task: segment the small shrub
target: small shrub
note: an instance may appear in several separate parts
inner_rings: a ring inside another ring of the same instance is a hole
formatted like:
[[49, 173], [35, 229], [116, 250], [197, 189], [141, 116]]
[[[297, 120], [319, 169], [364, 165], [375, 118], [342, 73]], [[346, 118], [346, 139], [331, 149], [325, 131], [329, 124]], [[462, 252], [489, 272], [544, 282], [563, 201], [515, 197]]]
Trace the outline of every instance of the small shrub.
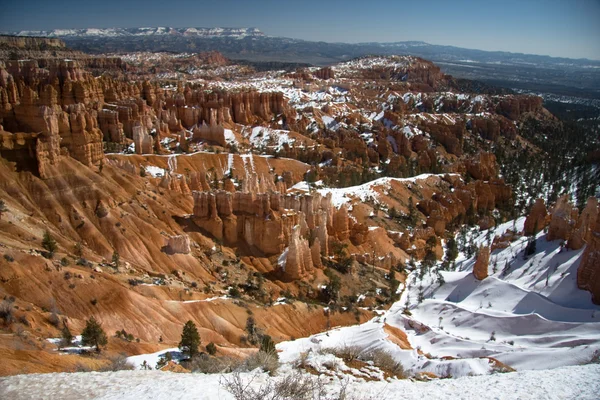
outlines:
[[406, 374], [402, 365], [400, 362], [396, 361], [394, 357], [388, 352], [379, 349], [368, 352], [360, 356], [360, 359], [364, 361], [372, 361], [374, 365], [381, 369], [381, 370], [386, 371], [395, 376], [402, 379], [406, 378]]
[[67, 272], [64, 273], [64, 279], [66, 280], [70, 280], [72, 278], [72, 274], [71, 273], [67, 271]]
[[216, 345], [212, 342], [210, 342], [210, 343], [206, 345], [206, 352], [210, 355], [215, 355], [217, 351]]
[[[236, 372], [227, 377], [224, 376], [221, 384], [227, 391], [231, 393], [236, 400], [258, 400], [269, 399], [278, 400], [282, 399], [291, 400], [302, 400], [325, 399], [327, 394], [325, 390], [323, 381], [317, 377], [307, 376], [297, 372], [292, 374], [288, 374], [281, 379], [270, 379], [258, 388], [254, 388], [250, 384], [253, 378], [247, 381], [242, 378], [241, 374]], [[336, 394], [331, 398], [342, 399], [347, 399], [345, 386], [343, 383], [340, 392]]]
[[60, 323], [60, 320], [58, 316], [56, 311], [53, 311], [49, 317], [48, 320], [48, 322], [52, 325], [56, 327], [58, 327]]
[[14, 262], [14, 258], [10, 255], [5, 253], [4, 258], [7, 262]]
[[247, 370], [251, 371], [259, 368], [265, 372], [267, 372], [271, 375], [274, 375], [279, 367], [279, 361], [277, 355], [273, 353], [268, 353], [263, 351], [259, 351], [247, 358], [244, 364]]
[[172, 357], [171, 352], [167, 352], [159, 356], [159, 360], [158, 360], [156, 365], [156, 369], [159, 370], [166, 366], [171, 360], [172, 362]]
[[91, 267], [94, 265], [86, 259], [84, 258], [79, 258], [76, 264], [79, 266]]
[[346, 362], [350, 362], [355, 360], [359, 358], [359, 357], [363, 351], [359, 346], [350, 346], [346, 345], [340, 348], [335, 348], [325, 349], [324, 352], [332, 354], [339, 358], [340, 358]]
[[228, 294], [229, 294], [230, 297], [234, 298], [238, 298], [242, 295], [241, 294], [238, 287], [236, 286], [232, 286], [229, 290]]
[[187, 368], [194, 372], [197, 372], [209, 374], [226, 373], [242, 369], [243, 361], [229, 357], [211, 357], [206, 354], [200, 354], [191, 361], [182, 363]]
[[42, 242], [42, 246], [47, 252], [48, 258], [53, 258], [55, 252], [58, 250], [58, 246], [55, 240], [49, 232], [50, 231], [46, 230], [43, 237]]
[[77, 362], [79, 363], [76, 363], [73, 369], [73, 372], [90, 372], [93, 370], [88, 366], [87, 365]]
[[0, 305], [0, 318], [3, 320], [4, 324], [9, 325], [14, 321], [13, 306], [12, 302], [8, 300], [4, 299]]
[[17, 319], [19, 323], [20, 323], [25, 326], [30, 326], [30, 324], [25, 315], [20, 315]]
[[96, 298], [93, 299], [89, 302], [94, 306], [96, 306], [98, 301], [97, 300]]
[[64, 257], [60, 260], [61, 266], [65, 267], [70, 265], [70, 264], [69, 260], [65, 257]]
[[110, 363], [98, 369], [98, 371], [103, 372], [109, 372], [125, 370], [133, 370], [134, 366], [128, 363], [125, 355], [123, 354], [117, 356], [110, 359]]

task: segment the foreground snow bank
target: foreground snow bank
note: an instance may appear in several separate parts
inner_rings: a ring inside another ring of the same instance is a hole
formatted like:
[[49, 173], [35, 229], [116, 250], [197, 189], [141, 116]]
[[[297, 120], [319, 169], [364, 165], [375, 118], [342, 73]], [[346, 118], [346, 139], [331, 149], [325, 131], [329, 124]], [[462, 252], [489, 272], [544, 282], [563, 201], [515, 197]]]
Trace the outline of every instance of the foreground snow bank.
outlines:
[[[348, 384], [350, 398], [367, 399], [480, 399], [597, 399], [600, 392], [600, 364], [559, 368], [553, 370], [529, 371], [423, 382], [414, 382], [407, 380], [391, 380], [387, 382], [375, 382], [353, 381]], [[7, 399], [92, 399], [234, 399], [219, 383], [229, 375], [183, 374], [154, 371], [120, 371], [103, 373], [70, 373], [19, 375], [0, 379], [0, 398]], [[269, 379], [281, 379], [280, 377], [270, 378], [264, 373], [244, 373], [243, 378], [252, 381], [251, 386], [259, 387]], [[334, 379], [326, 382], [326, 388], [330, 395], [340, 388], [340, 381]]]

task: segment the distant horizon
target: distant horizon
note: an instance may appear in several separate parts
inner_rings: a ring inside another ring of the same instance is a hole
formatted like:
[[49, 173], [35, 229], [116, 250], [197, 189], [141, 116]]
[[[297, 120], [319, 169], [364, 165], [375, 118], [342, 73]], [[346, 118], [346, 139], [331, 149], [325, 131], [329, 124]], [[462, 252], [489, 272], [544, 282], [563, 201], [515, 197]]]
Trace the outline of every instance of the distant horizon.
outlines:
[[388, 43], [414, 41], [487, 51], [537, 55], [558, 58], [600, 60], [600, 0], [580, 0], [573, 2], [562, 0], [505, 0], [501, 2], [484, 2], [476, 0], [430, 0], [426, 6], [403, 0], [373, 0], [369, 2], [346, 0], [306, 0], [300, 5], [271, 0], [256, 0], [252, 2], [236, 0], [221, 0], [216, 3], [203, 0], [174, 0], [167, 2], [160, 0], [105, 0], [101, 3], [83, 0], [62, 0], [60, 5], [44, 0], [25, 0], [4, 4], [0, 19], [0, 30], [9, 31], [67, 29], [79, 29], [108, 26], [117, 28], [134, 27], [237, 27], [256, 27], [270, 36], [331, 43]]
[[[181, 29], [185, 28], [206, 29], [256, 29], [262, 33], [267, 37], [277, 37], [312, 42], [323, 42], [333, 44], [339, 43], [344, 44], [357, 45], [373, 43], [382, 44], [405, 43], [413, 42], [418, 43], [424, 43], [429, 45], [450, 47], [494, 53], [506, 53], [518, 55], [520, 54], [534, 56], [574, 60], [584, 60], [600, 62], [600, 58], [595, 59], [587, 57], [575, 57], [555, 56], [547, 54], [533, 53], [526, 53], [515, 51], [500, 50], [473, 48], [444, 43], [433, 43], [425, 40], [413, 39], [390, 41], [370, 41], [348, 42], [316, 40], [311, 40], [300, 38], [269, 34], [259, 27], [255, 26], [178, 26], [158, 25], [154, 26], [146, 25], [144, 26], [135, 26], [119, 27], [113, 26], [105, 27], [91, 26], [83, 28], [66, 28], [66, 27], [47, 29], [25, 29], [21, 30], [0, 32], [0, 35], [7, 34], [12, 34], [22, 32], [35, 32], [61, 30], [104, 29], [102, 30], [113, 29], [133, 29], [156, 28], [160, 27]], [[29, 37], [46, 37], [44, 36], [26, 36]]]

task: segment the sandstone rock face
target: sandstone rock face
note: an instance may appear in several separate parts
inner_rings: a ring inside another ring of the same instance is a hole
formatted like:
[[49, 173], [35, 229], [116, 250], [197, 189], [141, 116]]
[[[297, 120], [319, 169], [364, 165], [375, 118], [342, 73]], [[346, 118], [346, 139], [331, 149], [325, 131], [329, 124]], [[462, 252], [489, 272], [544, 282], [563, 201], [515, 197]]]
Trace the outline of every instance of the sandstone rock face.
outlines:
[[202, 125], [198, 126], [193, 129], [193, 140], [205, 140], [215, 142], [222, 146], [226, 146], [224, 130], [223, 126], [219, 125], [208, 125], [204, 123]]
[[330, 67], [324, 67], [314, 72], [313, 74], [316, 78], [325, 80], [330, 79], [334, 79], [335, 75], [332, 68]]
[[577, 273], [577, 284], [580, 289], [587, 290], [592, 293], [592, 299], [595, 304], [600, 304], [600, 214], [596, 214], [596, 218], [594, 224], [594, 229], [590, 231], [588, 238], [587, 245], [584, 251]]
[[547, 218], [548, 213], [543, 199], [537, 199], [532, 207], [530, 212], [525, 221], [524, 226], [524, 233], [526, 236], [530, 236], [542, 230], [546, 227], [547, 223], [546, 216]]
[[490, 248], [487, 246], [480, 246], [479, 251], [475, 264], [473, 268], [473, 274], [477, 280], [482, 280], [488, 277], [488, 270], [490, 254]]
[[570, 237], [577, 219], [577, 211], [569, 201], [568, 194], [559, 198], [551, 213], [551, 218], [548, 231], [547, 238], [548, 241], [557, 240], [562, 240], [567, 241]]
[[568, 248], [576, 250], [579, 249], [591, 241], [593, 234], [598, 228], [596, 221], [599, 214], [598, 199], [594, 197], [590, 197], [587, 202], [585, 207], [578, 219], [571, 236], [567, 244]]
[[297, 225], [292, 228], [292, 235], [289, 242], [289, 246], [286, 259], [284, 271], [287, 278], [292, 279], [299, 279], [312, 271], [314, 267], [313, 268], [312, 254], [309, 247], [307, 239], [302, 239], [300, 235], [301, 229], [300, 225]]
[[190, 245], [190, 240], [189, 236], [185, 235], [179, 235], [175, 236], [172, 236], [168, 238], [166, 245], [173, 253], [185, 254], [189, 254], [191, 250]]
[[496, 157], [490, 153], [486, 153], [482, 152], [476, 159], [472, 160], [467, 160], [465, 164], [467, 171], [474, 179], [481, 180], [490, 180], [491, 178], [495, 178], [498, 174], [498, 167], [496, 161]]
[[119, 120], [119, 116], [118, 112], [113, 110], [108, 109], [104, 109], [99, 111], [98, 116], [99, 126], [104, 136], [104, 141], [109, 142], [124, 143], [125, 139], [125, 133], [124, 135], [123, 124]]
[[146, 130], [144, 126], [134, 126], [133, 129], [133, 138], [135, 149], [136, 154], [153, 154], [153, 140]]
[[[212, 236], [231, 246], [236, 246], [243, 242], [268, 256], [280, 255], [288, 247], [287, 261], [283, 272], [286, 279], [296, 279], [321, 266], [321, 256], [329, 256], [329, 241], [332, 237], [341, 240], [352, 240], [355, 245], [364, 243], [368, 235], [368, 228], [362, 224], [351, 224], [347, 209], [343, 207], [337, 210], [333, 207], [330, 194], [324, 197], [317, 193], [309, 195], [284, 195], [269, 189], [265, 192], [265, 184], [259, 184], [257, 175], [248, 173], [243, 186], [243, 191], [194, 191], [192, 195], [194, 200], [193, 219], [196, 224]], [[309, 235], [313, 237], [312, 247], [308, 241]], [[191, 183], [192, 187], [201, 185]]]

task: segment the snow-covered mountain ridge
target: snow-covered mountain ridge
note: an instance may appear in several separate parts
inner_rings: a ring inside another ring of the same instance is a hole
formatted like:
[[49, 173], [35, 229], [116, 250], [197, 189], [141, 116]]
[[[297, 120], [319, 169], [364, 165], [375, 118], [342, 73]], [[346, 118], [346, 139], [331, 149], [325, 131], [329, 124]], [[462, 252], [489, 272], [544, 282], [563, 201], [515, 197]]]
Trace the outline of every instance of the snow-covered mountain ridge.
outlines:
[[42, 30], [37, 31], [26, 30], [9, 33], [16, 36], [33, 36], [50, 37], [73, 38], [116, 37], [172, 36], [197, 37], [209, 38], [218, 37], [245, 38], [243, 37], [262, 37], [266, 35], [257, 28], [225, 28], [217, 27], [213, 28], [191, 27], [184, 28], [164, 27], [143, 27], [141, 28], [100, 28], [66, 29]]

